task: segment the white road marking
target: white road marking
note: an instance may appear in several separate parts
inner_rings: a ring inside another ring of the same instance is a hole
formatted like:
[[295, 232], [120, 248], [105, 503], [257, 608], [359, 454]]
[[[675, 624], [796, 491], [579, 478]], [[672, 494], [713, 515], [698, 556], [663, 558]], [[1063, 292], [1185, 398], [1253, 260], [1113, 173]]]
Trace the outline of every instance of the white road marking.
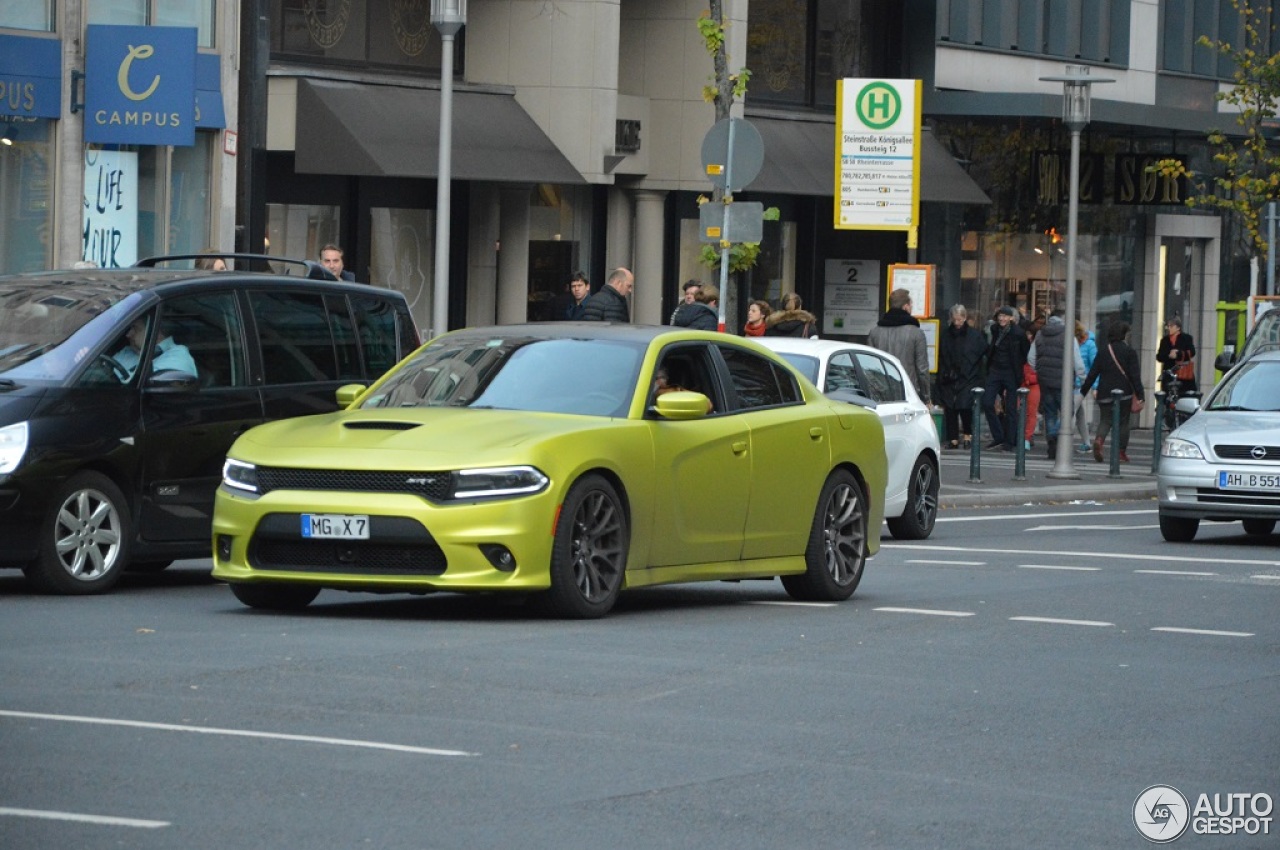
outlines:
[[1102, 510], [1094, 511], [1054, 512], [1031, 514], [1018, 514], [967, 516], [937, 516], [935, 523], [954, 522], [975, 522], [1064, 518], [1077, 518], [1091, 516], [1101, 516], [1110, 517], [1126, 515], [1134, 515], [1155, 514], [1159, 512], [1155, 509], [1135, 509], [1119, 511]]
[[67, 812], [0, 807], [0, 816], [13, 816], [88, 823], [100, 825], [132, 827], [136, 828], [151, 829], [171, 826], [170, 822], [107, 816], [91, 815]]
[[1097, 627], [1114, 627], [1114, 623], [1098, 621], [1066, 619], [1026, 616], [1017, 616], [1008, 618], [1012, 621], [1030, 622], [1037, 623], [1052, 624], [1075, 625]]
[[1030, 527], [1023, 530], [1026, 532], [1076, 530], [1101, 531], [1114, 531], [1147, 530], [1158, 528], [1159, 524], [1143, 525], [1082, 524], [1078, 525], [1045, 525]]
[[1141, 569], [1136, 569], [1132, 572], [1136, 574], [1167, 575], [1192, 576], [1209, 577], [1219, 575], [1214, 572], [1171, 570]]
[[461, 756], [475, 756], [480, 754], [463, 751], [421, 747], [355, 739], [349, 739], [209, 727], [190, 726], [118, 719], [0, 710], [0, 717], [5, 717], [124, 727], [238, 737], [244, 737], [382, 750], [414, 754], [456, 757]]
[[1271, 580], [1280, 580], [1280, 575], [1261, 574], [1257, 574], [1250, 577], [1254, 579]]
[[1053, 570], [1064, 571], [1100, 571], [1101, 568], [1097, 567], [1072, 566], [1056, 565], [1027, 564], [1020, 564], [1016, 567], [1023, 569]]
[[1233, 631], [1198, 629], [1174, 627], [1153, 627], [1150, 631], [1216, 636], [1247, 637], [1254, 637], [1254, 633], [1239, 632]]
[[825, 608], [836, 607], [838, 603], [828, 602], [808, 602], [777, 600], [756, 600], [749, 603], [750, 604], [795, 607], [806, 607]]
[[905, 563], [918, 564], [943, 565], [976, 566], [983, 566], [987, 563], [983, 561], [940, 560], [922, 559], [908, 559]]
[[[939, 553], [953, 552], [973, 554], [977, 553], [990, 554], [1035, 556], [1039, 557], [1054, 556], [1079, 559], [1083, 554], [1078, 551], [1069, 551], [1004, 549], [956, 546], [942, 546], [931, 544], [895, 544], [891, 546], [882, 546], [882, 550], [912, 550]], [[1106, 559], [1132, 561], [1184, 562], [1202, 564], [1207, 560], [1204, 556], [1178, 556], [1166, 554], [1149, 555], [1145, 554], [1091, 552], [1084, 556], [1090, 559]], [[1280, 568], [1280, 560], [1261, 560], [1214, 558], [1216, 563]]]
[[933, 609], [924, 609], [893, 607], [880, 607], [872, 610], [883, 612], [927, 615], [934, 616], [957, 617], [969, 617], [974, 616], [974, 612], [952, 611]]

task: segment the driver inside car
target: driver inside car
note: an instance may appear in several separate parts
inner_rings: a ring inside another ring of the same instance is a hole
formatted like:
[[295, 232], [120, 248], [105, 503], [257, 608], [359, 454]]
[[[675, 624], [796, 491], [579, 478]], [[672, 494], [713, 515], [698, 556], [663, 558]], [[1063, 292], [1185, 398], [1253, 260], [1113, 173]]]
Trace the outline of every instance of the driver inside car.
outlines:
[[[187, 347], [178, 343], [170, 336], [165, 333], [163, 327], [157, 331], [157, 340], [153, 352], [151, 370], [153, 374], [165, 371], [178, 371], [198, 377], [198, 370], [196, 364]], [[114, 359], [129, 373], [126, 381], [134, 375], [141, 360], [141, 351], [146, 339], [147, 323], [145, 319], [141, 318], [134, 321], [125, 335], [127, 344], [113, 355]]]

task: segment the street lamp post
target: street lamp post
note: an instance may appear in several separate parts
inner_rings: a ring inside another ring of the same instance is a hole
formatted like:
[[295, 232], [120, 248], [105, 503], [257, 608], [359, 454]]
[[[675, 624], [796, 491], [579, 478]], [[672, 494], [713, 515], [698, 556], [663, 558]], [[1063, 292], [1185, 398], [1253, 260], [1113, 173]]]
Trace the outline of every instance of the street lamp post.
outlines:
[[442, 39], [441, 80], [441, 103], [440, 107], [434, 280], [431, 337], [448, 331], [449, 270], [450, 260], [450, 230], [453, 74], [455, 37], [466, 23], [466, 0], [431, 0], [431, 22], [440, 32]]
[[1047, 474], [1049, 478], [1080, 479], [1073, 466], [1075, 406], [1074, 373], [1074, 357], [1076, 302], [1077, 225], [1079, 196], [1080, 135], [1090, 118], [1090, 86], [1094, 83], [1110, 83], [1113, 79], [1091, 77], [1088, 67], [1067, 65], [1065, 76], [1040, 77], [1044, 82], [1062, 82], [1064, 87], [1063, 120], [1070, 132], [1071, 143], [1070, 152], [1069, 196], [1067, 235], [1067, 254], [1065, 325], [1060, 404], [1060, 422], [1054, 467]]

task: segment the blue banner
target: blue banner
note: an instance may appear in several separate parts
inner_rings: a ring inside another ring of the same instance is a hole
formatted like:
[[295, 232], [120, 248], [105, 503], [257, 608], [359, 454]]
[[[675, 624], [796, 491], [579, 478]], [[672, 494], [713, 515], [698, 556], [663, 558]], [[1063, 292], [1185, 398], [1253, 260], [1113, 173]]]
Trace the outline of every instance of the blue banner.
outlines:
[[221, 86], [220, 55], [201, 53], [197, 55], [196, 76], [196, 106], [195, 123], [198, 128], [226, 128], [226, 121]]
[[195, 140], [195, 123], [197, 32], [196, 28], [89, 25], [87, 32], [84, 139], [92, 143], [191, 146]]
[[58, 39], [0, 35], [0, 116], [16, 116], [30, 118], [59, 118], [61, 114], [61, 43]]

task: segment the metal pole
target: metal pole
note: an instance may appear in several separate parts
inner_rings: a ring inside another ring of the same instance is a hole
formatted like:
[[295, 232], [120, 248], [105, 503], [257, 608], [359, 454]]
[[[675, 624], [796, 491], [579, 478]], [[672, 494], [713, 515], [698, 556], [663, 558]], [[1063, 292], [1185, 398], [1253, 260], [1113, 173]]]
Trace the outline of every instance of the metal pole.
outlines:
[[1155, 401], [1155, 423], [1153, 429], [1153, 454], [1151, 468], [1153, 474], [1158, 472], [1160, 455], [1163, 439], [1164, 415], [1165, 411], [1166, 395], [1165, 391], [1156, 391], [1154, 395]]
[[1029, 391], [1028, 387], [1021, 387], [1016, 392], [1016, 404], [1017, 414], [1015, 418], [1017, 426], [1017, 438], [1015, 452], [1015, 466], [1013, 480], [1018, 481], [1025, 480], [1026, 448], [1027, 442], [1025, 438], [1026, 425], [1028, 416]]
[[718, 314], [718, 331], [724, 333], [726, 326], [727, 292], [731, 242], [729, 230], [730, 215], [729, 206], [732, 201], [733, 185], [731, 181], [736, 123], [731, 117], [728, 128], [725, 164], [725, 185], [723, 198], [723, 213], [721, 239], [720, 294], [717, 306]]
[[[1113, 389], [1111, 393], [1112, 399], [1112, 438], [1109, 456], [1109, 478], [1120, 478], [1120, 435], [1122, 408], [1125, 403], [1122, 398], [1123, 391], [1119, 389]], [[1124, 410], [1122, 415], [1131, 415], [1128, 410]]]
[[1275, 245], [1277, 201], [1270, 201], [1267, 205], [1268, 243], [1267, 288], [1267, 295], [1276, 295], [1275, 269]]
[[980, 387], [975, 387], [972, 391], [973, 400], [971, 410], [971, 425], [970, 470], [968, 482], [973, 483], [981, 483], [980, 466], [981, 437], [982, 425], [982, 399], [985, 389]]
[[1079, 479], [1080, 475], [1074, 468], [1074, 416], [1067, 416], [1066, 412], [1074, 412], [1074, 329], [1076, 308], [1075, 291], [1077, 248], [1077, 236], [1081, 125], [1072, 124], [1071, 130], [1069, 204], [1067, 234], [1067, 263], [1064, 323], [1066, 327], [1063, 340], [1062, 384], [1060, 390], [1060, 420], [1054, 467], [1046, 474], [1050, 479]]
[[448, 331], [449, 276], [450, 256], [452, 114], [454, 47], [455, 31], [442, 26], [441, 95], [436, 215], [435, 258], [433, 293], [432, 325], [428, 337], [435, 337]]

